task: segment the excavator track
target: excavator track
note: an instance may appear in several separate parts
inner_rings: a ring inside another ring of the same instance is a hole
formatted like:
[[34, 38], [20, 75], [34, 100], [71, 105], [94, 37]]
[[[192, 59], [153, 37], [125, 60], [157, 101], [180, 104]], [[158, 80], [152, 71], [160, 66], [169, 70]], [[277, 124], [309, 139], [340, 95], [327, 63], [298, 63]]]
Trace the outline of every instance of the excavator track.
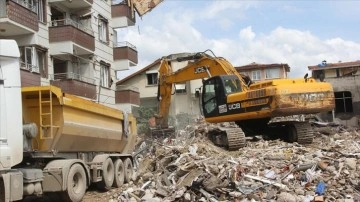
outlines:
[[245, 146], [246, 142], [245, 135], [241, 128], [233, 128], [217, 127], [213, 127], [215, 128], [210, 128], [208, 132], [208, 138], [216, 145], [221, 147], [225, 147], [229, 150], [236, 150]]
[[294, 123], [293, 125], [295, 128], [297, 132], [297, 142], [300, 144], [311, 144], [313, 141], [314, 132], [312, 128], [310, 123], [298, 122], [300, 123]]
[[232, 128], [230, 129], [226, 129], [227, 141], [227, 146], [229, 150], [236, 150], [245, 146], [246, 146], [246, 143], [245, 134], [242, 130], [241, 128]]

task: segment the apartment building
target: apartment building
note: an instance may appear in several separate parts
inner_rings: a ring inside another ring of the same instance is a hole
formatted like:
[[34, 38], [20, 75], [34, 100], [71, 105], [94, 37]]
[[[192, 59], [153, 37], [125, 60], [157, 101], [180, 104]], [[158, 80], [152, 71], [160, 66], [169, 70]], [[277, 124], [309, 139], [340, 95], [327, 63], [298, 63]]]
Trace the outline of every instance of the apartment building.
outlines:
[[155, 1], [156, 5], [148, 6], [148, 0], [135, 1], [131, 0], [116, 1], [106, 0], [0, 0], [0, 38], [7, 39], [16, 39], [21, 53], [21, 78], [22, 86], [54, 85], [59, 87], [66, 93], [74, 94], [115, 108], [116, 86], [116, 71], [127, 69], [138, 64], [138, 56], [136, 47], [129, 42], [117, 38], [117, 32], [129, 26], [134, 26], [136, 22], [135, 9], [139, 15], [143, 15], [162, 1]]

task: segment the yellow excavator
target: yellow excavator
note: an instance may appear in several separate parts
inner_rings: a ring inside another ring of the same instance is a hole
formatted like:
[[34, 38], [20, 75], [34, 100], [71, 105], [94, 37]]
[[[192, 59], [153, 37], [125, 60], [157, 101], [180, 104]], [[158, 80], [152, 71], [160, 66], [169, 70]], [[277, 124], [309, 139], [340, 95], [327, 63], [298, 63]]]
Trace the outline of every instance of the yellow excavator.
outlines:
[[[249, 136], [259, 134], [274, 134], [285, 133], [286, 140], [290, 142], [297, 142], [301, 144], [308, 144], [312, 142], [313, 138], [313, 132], [310, 123], [291, 120], [281, 121], [270, 121], [275, 118], [295, 115], [310, 114], [333, 110], [335, 103], [333, 89], [329, 83], [316, 81], [312, 78], [288, 79], [279, 79], [263, 81], [264, 82], [253, 83], [249, 77], [238, 73], [231, 63], [221, 57], [210, 56], [206, 51], [187, 56], [174, 58], [172, 57], [163, 57], [159, 68], [158, 99], [160, 102], [158, 114], [155, 116], [156, 120], [157, 128], [165, 130], [169, 129], [168, 122], [169, 110], [171, 102], [171, 98], [174, 84], [181, 83], [192, 80], [203, 79], [202, 93], [200, 98], [201, 110], [206, 121], [211, 123], [234, 122], [240, 127], [230, 128], [222, 128], [215, 132], [209, 134], [209, 138], [217, 145], [226, 147], [230, 150], [238, 149], [246, 145], [245, 136]], [[179, 62], [184, 61], [189, 61], [186, 66], [174, 72], [170, 62], [175, 60]]]

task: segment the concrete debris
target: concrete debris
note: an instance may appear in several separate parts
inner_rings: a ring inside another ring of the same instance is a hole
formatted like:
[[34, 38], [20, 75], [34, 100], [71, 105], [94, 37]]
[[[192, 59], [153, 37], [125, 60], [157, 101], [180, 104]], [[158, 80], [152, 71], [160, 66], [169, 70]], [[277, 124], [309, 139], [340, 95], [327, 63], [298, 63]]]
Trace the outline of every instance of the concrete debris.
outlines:
[[[124, 201], [215, 201], [333, 201], [360, 201], [360, 140], [359, 129], [338, 124], [318, 122], [312, 122], [315, 133], [314, 142], [309, 145], [301, 145], [297, 143], [288, 143], [281, 140], [265, 140], [261, 138], [254, 138], [247, 142], [247, 146], [236, 151], [229, 151], [215, 145], [205, 137], [210, 128], [216, 125], [199, 121], [181, 131], [177, 131], [171, 142], [167, 139], [159, 140], [146, 144], [147, 150], [136, 156], [137, 165], [137, 178], [131, 183], [125, 184], [123, 190], [111, 200]], [[232, 127], [233, 123], [221, 124], [221, 127]], [[139, 150], [144, 151], [145, 145], [143, 143]]]

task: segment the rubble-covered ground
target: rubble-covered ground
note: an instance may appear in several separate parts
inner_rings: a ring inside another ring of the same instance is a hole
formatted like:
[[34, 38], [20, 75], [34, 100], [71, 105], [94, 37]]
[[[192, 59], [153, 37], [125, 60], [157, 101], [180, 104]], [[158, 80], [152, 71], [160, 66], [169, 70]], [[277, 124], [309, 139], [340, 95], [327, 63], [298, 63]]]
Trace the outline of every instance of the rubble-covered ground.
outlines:
[[266, 141], [261, 138], [249, 138], [246, 147], [236, 151], [230, 151], [216, 146], [206, 138], [206, 133], [210, 124], [199, 122], [183, 131], [177, 131], [175, 138], [149, 139], [138, 148], [137, 163], [137, 172], [133, 182], [129, 183], [118, 189], [113, 189], [107, 192], [88, 191], [83, 201], [107, 201], [111, 202], [120, 201], [268, 201], [348, 201], [360, 201], [360, 131], [356, 128], [347, 128], [340, 125], [314, 124], [315, 136], [312, 145], [300, 145], [296, 143], [289, 143], [279, 140], [272, 140]]

